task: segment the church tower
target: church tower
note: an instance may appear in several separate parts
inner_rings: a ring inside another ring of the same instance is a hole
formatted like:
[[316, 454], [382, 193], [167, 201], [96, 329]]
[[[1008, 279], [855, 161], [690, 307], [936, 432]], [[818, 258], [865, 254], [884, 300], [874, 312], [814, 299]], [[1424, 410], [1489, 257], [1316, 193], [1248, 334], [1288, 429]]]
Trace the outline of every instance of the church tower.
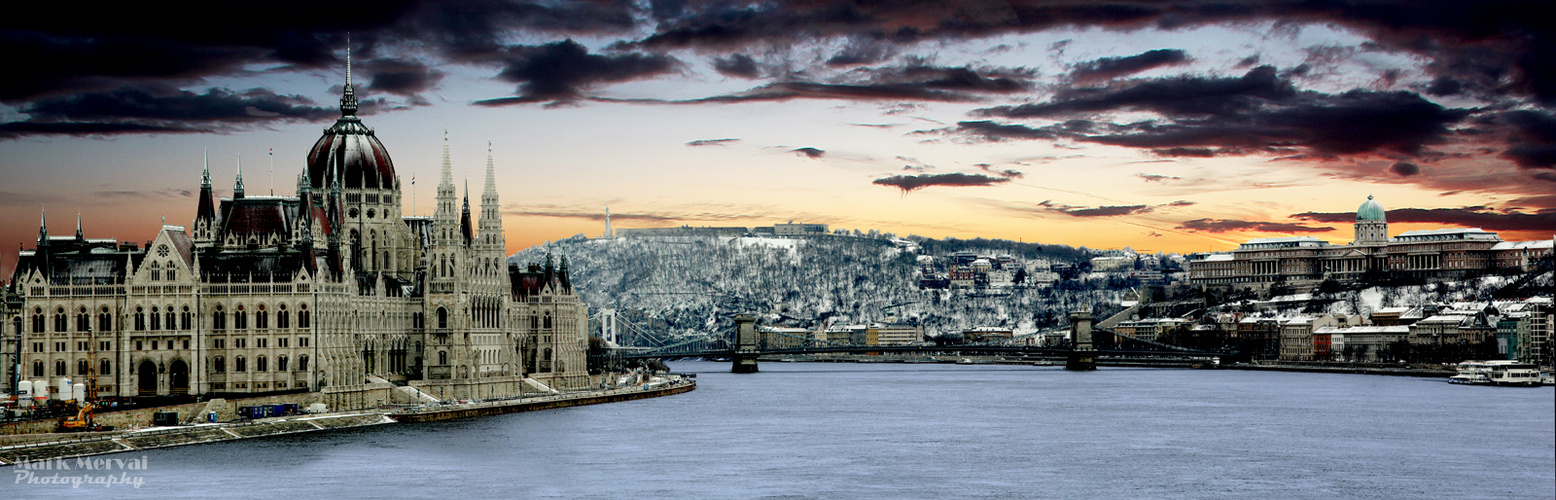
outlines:
[[1380, 245], [1388, 243], [1388, 236], [1387, 225], [1384, 208], [1369, 195], [1367, 201], [1360, 206], [1357, 212], [1354, 228], [1354, 245]]
[[204, 159], [204, 167], [199, 195], [196, 217], [192, 225], [193, 229], [192, 238], [195, 244], [202, 247], [210, 245], [214, 239], [216, 230], [215, 211], [209, 167], [208, 151]]

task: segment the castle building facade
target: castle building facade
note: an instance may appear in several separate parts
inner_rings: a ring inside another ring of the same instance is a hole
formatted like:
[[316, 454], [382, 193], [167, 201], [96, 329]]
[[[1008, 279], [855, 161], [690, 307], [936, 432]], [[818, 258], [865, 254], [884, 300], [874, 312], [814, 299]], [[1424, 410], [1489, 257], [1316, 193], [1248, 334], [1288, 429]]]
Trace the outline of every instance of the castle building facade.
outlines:
[[337, 123], [327, 129], [308, 154], [294, 196], [250, 196], [245, 193], [240, 165], [231, 198], [214, 198], [207, 160], [191, 227], [164, 225], [145, 246], [84, 237], [79, 218], [74, 236], [50, 235], [45, 217], [34, 249], [22, 251], [9, 288], [4, 331], [8, 356], [20, 348], [20, 379], [57, 384], [61, 378], [90, 383], [96, 397], [192, 395], [237, 397], [275, 392], [317, 392], [333, 408], [350, 408], [390, 402], [381, 397], [394, 386], [409, 387], [435, 399], [475, 399], [590, 386], [585, 357], [587, 309], [570, 287], [566, 259], [521, 267], [508, 265], [490, 149], [478, 214], [472, 214], [467, 186], [464, 200], [457, 199], [446, 137], [435, 211], [430, 218], [403, 215], [401, 182], [386, 148], [356, 115], [357, 102], [348, 72]]
[[1503, 241], [1497, 234], [1479, 229], [1444, 229], [1408, 231], [1389, 238], [1385, 209], [1370, 196], [1357, 210], [1353, 242], [1336, 246], [1310, 236], [1263, 238], [1250, 240], [1231, 252], [1208, 254], [1188, 262], [1191, 284], [1220, 285], [1255, 284], [1292, 280], [1354, 280], [1370, 273], [1427, 279], [1455, 279], [1471, 273], [1499, 270], [1532, 271], [1542, 259], [1551, 258], [1554, 240], [1515, 242]]

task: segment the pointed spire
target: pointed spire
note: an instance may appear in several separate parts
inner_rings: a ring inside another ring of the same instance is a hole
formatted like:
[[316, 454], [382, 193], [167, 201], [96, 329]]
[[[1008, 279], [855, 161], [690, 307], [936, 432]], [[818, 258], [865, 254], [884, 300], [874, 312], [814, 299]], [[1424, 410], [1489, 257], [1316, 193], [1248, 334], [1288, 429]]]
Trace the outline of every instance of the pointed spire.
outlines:
[[204, 155], [204, 168], [202, 176], [202, 187], [210, 187], [211, 183], [209, 167], [209, 159], [208, 148], [205, 148]]
[[78, 240], [84, 240], [81, 215], [79, 209], [76, 221], [76, 231], [75, 238]]
[[42, 207], [40, 210], [40, 218], [39, 241], [40, 244], [46, 244], [48, 238], [47, 234], [46, 219], [46, 207]]
[[346, 81], [343, 91], [343, 95], [340, 101], [340, 109], [343, 116], [354, 116], [358, 109], [358, 104], [353, 85], [351, 81], [351, 64], [350, 60], [351, 50], [349, 32], [346, 38]]
[[241, 168], [241, 154], [238, 157], [238, 162], [236, 179], [233, 196], [235, 200], [244, 198], [244, 186]]

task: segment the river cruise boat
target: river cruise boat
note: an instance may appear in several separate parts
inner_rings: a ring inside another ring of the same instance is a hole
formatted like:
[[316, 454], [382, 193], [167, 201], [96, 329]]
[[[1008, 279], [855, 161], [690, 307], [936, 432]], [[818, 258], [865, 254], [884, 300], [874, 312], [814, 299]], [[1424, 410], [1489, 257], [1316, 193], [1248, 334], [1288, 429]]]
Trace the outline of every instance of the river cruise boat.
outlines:
[[1477, 385], [1518, 386], [1534, 387], [1540, 384], [1540, 373], [1535, 365], [1508, 360], [1493, 360], [1491, 361], [1466, 361], [1459, 364], [1457, 374], [1449, 378], [1450, 383]]

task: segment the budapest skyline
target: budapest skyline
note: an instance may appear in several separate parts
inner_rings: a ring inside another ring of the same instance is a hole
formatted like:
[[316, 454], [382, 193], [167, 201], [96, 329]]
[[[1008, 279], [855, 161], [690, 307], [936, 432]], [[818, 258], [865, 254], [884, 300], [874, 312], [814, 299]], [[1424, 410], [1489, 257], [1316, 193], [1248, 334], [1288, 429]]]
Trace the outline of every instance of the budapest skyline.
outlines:
[[229, 196], [240, 155], [248, 194], [292, 195], [308, 147], [339, 114], [348, 31], [361, 114], [394, 158], [410, 214], [431, 215], [444, 130], [449, 134], [456, 178], [480, 181], [491, 141], [509, 253], [549, 240], [602, 233], [607, 205], [615, 228], [714, 225], [762, 226], [790, 220], [931, 237], [984, 237], [1092, 247], [1174, 252], [1229, 250], [1248, 238], [1299, 234], [1345, 243], [1356, 208], [1371, 194], [1387, 208], [1391, 231], [1476, 226], [1515, 240], [1551, 238], [1556, 217], [1556, 42], [1551, 15], [1537, 3], [1440, 3], [1423, 7], [1407, 2], [932, 2], [880, 5], [833, 2], [690, 2], [384, 3], [369, 11], [311, 1], [308, 20], [284, 6], [211, 12], [221, 23], [187, 23], [125, 5], [79, 17], [63, 11], [18, 16], [0, 29], [16, 75], [0, 84], [0, 276], [9, 276], [18, 243], [31, 248], [40, 209], [48, 208], [51, 234], [73, 234], [78, 211], [88, 236], [142, 242], [161, 224], [189, 225], [207, 149], [217, 194]]

